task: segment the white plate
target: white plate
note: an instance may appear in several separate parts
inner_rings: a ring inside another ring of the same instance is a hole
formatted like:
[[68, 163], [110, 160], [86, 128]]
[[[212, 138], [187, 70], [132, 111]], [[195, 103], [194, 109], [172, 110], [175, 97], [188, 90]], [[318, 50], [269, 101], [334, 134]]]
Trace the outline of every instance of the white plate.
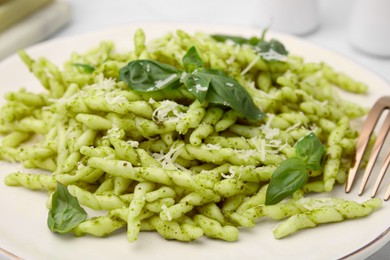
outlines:
[[[0, 248], [25, 259], [139, 259], [236, 259], [240, 258], [247, 259], [311, 259], [364, 258], [373, 253], [390, 240], [389, 228], [390, 224], [390, 202], [385, 202], [382, 208], [373, 214], [365, 218], [320, 226], [313, 229], [307, 229], [287, 238], [280, 240], [273, 239], [272, 231], [278, 222], [264, 219], [252, 229], [241, 229], [238, 242], [231, 243], [204, 238], [194, 242], [186, 243], [165, 240], [155, 233], [142, 232], [135, 243], [127, 243], [125, 232], [118, 232], [106, 238], [97, 238], [89, 236], [78, 238], [68, 235], [63, 236], [51, 233], [46, 225], [47, 211], [45, 207], [46, 193], [28, 191], [22, 188], [4, 186], [3, 179], [6, 174], [20, 168], [20, 166], [2, 162], [0, 166]], [[136, 29], [141, 27], [145, 30], [148, 39], [154, 38], [179, 28], [191, 32], [199, 31], [216, 33], [235, 34], [246, 36], [259, 35], [260, 32], [252, 28], [200, 25], [166, 24], [135, 24], [127, 26], [114, 28], [89, 34], [46, 42], [28, 49], [28, 51], [33, 57], [44, 56], [59, 64], [66, 60], [72, 51], [85, 51], [95, 46], [102, 40], [114, 40], [119, 49], [129, 49], [132, 45], [132, 36]], [[372, 105], [378, 97], [390, 93], [390, 88], [385, 81], [366, 69], [343, 57], [298, 38], [287, 35], [270, 32], [268, 36], [281, 40], [291, 52], [303, 56], [312, 61], [323, 61], [370, 85], [370, 93], [364, 97], [348, 95], [346, 97], [368, 106]], [[32, 90], [41, 90], [38, 83], [17, 56], [12, 56], [0, 63], [0, 95], [23, 86]], [[355, 189], [349, 194], [344, 193], [344, 187], [337, 187], [333, 192], [324, 196], [340, 197], [361, 202], [368, 199], [368, 194], [359, 198]]]

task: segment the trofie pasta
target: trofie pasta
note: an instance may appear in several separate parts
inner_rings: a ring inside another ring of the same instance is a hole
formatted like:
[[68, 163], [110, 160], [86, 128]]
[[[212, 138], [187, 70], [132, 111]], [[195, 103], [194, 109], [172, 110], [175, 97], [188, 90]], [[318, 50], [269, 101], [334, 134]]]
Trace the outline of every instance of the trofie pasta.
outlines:
[[[103, 42], [97, 47], [83, 54], [74, 53], [61, 69], [45, 58], [33, 58], [23, 51], [19, 53], [26, 66], [40, 81], [44, 89], [39, 93], [32, 93], [22, 89], [5, 95], [6, 102], [0, 112], [0, 132], [4, 135], [0, 148], [1, 160], [21, 163], [24, 167], [46, 170], [39, 174], [20, 172], [11, 173], [3, 179], [7, 185], [48, 191], [48, 226], [52, 231], [61, 233], [72, 232], [77, 236], [85, 235], [106, 236], [120, 228], [126, 229], [128, 241], [135, 241], [140, 231], [155, 231], [165, 238], [183, 241], [191, 241], [203, 236], [230, 241], [239, 240], [239, 228], [253, 227], [258, 219], [265, 217], [282, 221], [274, 231], [275, 238], [282, 238], [304, 228], [313, 227], [319, 224], [366, 216], [381, 205], [381, 199], [371, 199], [361, 204], [331, 197], [325, 193], [323, 198], [310, 198], [309, 193], [331, 192], [334, 186], [345, 182], [358, 134], [351, 126], [351, 120], [364, 116], [367, 109], [339, 97], [337, 88], [356, 93], [365, 93], [368, 87], [322, 63], [305, 62], [302, 58], [289, 54], [282, 44], [274, 40], [254, 39], [246, 40], [240, 37], [212, 36], [199, 33], [192, 36], [180, 30], [146, 43], [144, 31], [138, 30], [134, 37], [134, 51], [117, 53], [112, 42]], [[84, 208], [106, 213], [99, 216], [87, 216]], [[308, 153], [305, 142], [315, 144]]]

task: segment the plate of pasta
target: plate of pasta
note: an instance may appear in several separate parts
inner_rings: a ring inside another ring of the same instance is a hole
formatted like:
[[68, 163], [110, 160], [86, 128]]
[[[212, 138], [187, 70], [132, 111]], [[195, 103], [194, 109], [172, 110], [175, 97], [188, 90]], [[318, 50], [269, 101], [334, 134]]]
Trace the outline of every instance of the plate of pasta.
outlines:
[[363, 258], [372, 254], [389, 240], [390, 205], [378, 197], [371, 199], [369, 195], [357, 196], [357, 191], [345, 194], [344, 185], [351, 164], [359, 129], [367, 112], [377, 99], [390, 92], [388, 83], [373, 73], [350, 60], [296, 37], [271, 31], [260, 31], [254, 28], [180, 24], [132, 24], [82, 35], [45, 42], [19, 52], [0, 63], [0, 132], [2, 136], [0, 147], [1, 168], [0, 179], [0, 259], [25, 259], [121, 259], [127, 257], [141, 259], [198, 259], [202, 258], [219, 259], [283, 259], [318, 259]]

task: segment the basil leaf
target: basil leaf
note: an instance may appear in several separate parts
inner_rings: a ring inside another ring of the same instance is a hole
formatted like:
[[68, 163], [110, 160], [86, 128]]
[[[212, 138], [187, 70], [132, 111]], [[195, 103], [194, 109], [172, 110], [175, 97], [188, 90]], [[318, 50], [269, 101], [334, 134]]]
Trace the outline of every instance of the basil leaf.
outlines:
[[211, 69], [204, 69], [198, 73], [206, 75], [210, 78], [210, 86], [206, 98], [210, 103], [221, 104], [230, 107], [239, 113], [243, 116], [250, 120], [258, 120], [264, 118], [264, 113], [253, 103], [252, 99], [245, 89], [238, 82], [232, 78], [228, 77], [223, 71]]
[[183, 77], [182, 81], [185, 85], [190, 93], [191, 93], [202, 103], [206, 100], [206, 96], [208, 92], [211, 80], [211, 78], [206, 74], [196, 71], [193, 73], [188, 73]]
[[312, 170], [321, 170], [321, 168], [322, 158], [325, 152], [325, 147], [314, 133], [310, 133], [297, 142], [295, 146], [296, 152], [296, 156], [305, 162], [306, 164], [307, 169]]
[[237, 36], [225, 35], [219, 34], [215, 34], [210, 36], [217, 41], [222, 42], [224, 42], [228, 40], [235, 42], [237, 44], [241, 45], [246, 44], [255, 46], [256, 45], [257, 45], [260, 40], [260, 39], [256, 37], [252, 37], [248, 39], [243, 37]]
[[203, 67], [204, 65], [203, 61], [199, 55], [195, 47], [191, 47], [183, 57], [182, 60], [184, 68], [186, 72], [191, 72], [195, 71], [195, 70]]
[[288, 159], [283, 161], [275, 171], [272, 176], [266, 192], [266, 198], [265, 205], [273, 205], [278, 203], [288, 196], [292, 194], [303, 186], [307, 180], [309, 176], [307, 172], [305, 163], [301, 159], [294, 157]]
[[282, 43], [274, 39], [269, 40], [271, 41], [260, 41], [256, 46], [256, 48], [259, 54], [264, 60], [269, 61], [286, 61], [288, 53], [288, 52]]
[[273, 61], [286, 61], [288, 52], [284, 45], [280, 42], [274, 39], [267, 41], [265, 39], [265, 35], [268, 30], [266, 27], [262, 33], [261, 37], [259, 38], [256, 37], [246, 38], [238, 36], [222, 35], [217, 34], [211, 36], [217, 41], [224, 42], [230, 40], [240, 45], [246, 44], [254, 46], [255, 50], [259, 53], [263, 60], [272, 62]]
[[86, 212], [79, 204], [77, 198], [71, 195], [65, 186], [57, 181], [57, 187], [55, 191], [52, 196], [52, 206], [49, 211], [47, 223], [50, 230], [54, 232], [61, 233], [66, 233], [70, 231], [75, 227], [82, 222], [86, 220], [87, 216]]
[[91, 66], [93, 65], [78, 63], [73, 63], [73, 66], [80, 68], [83, 71], [87, 73], [93, 73], [95, 71], [95, 67]]
[[179, 87], [182, 82], [190, 92], [201, 102], [208, 101], [211, 103], [220, 104], [231, 107], [243, 116], [250, 120], [258, 120], [263, 118], [264, 114], [253, 102], [250, 96], [242, 86], [235, 80], [226, 75], [223, 71], [203, 68], [204, 64], [195, 47], [191, 47], [187, 52], [182, 59], [186, 72], [183, 72], [172, 66], [155, 61], [149, 60], [136, 60], [131, 62], [124, 67], [120, 69], [120, 79], [128, 84], [131, 89], [145, 92], [154, 91], [166, 88], [172, 88]]
[[174, 67], [170, 65], [151, 60], [136, 60], [129, 63], [125, 66], [120, 69], [119, 75], [119, 79], [125, 82], [131, 88], [135, 90], [145, 92], [154, 91], [166, 88], [174, 88], [180, 86], [180, 77], [181, 71]]

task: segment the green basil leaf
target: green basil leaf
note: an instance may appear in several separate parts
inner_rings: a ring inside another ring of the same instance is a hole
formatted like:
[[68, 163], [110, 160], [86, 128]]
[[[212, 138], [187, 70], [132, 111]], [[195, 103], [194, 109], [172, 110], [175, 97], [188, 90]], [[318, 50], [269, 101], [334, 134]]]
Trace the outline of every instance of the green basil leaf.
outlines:
[[325, 152], [325, 148], [324, 146], [319, 139], [314, 133], [310, 133], [298, 141], [295, 146], [296, 152], [296, 156], [305, 162], [306, 164], [307, 169], [312, 170], [321, 170], [322, 160], [322, 158]]
[[257, 45], [260, 40], [260, 39], [256, 37], [246, 38], [238, 36], [227, 35], [219, 34], [215, 34], [210, 36], [217, 41], [222, 42], [224, 42], [228, 40], [232, 41], [237, 44], [241, 45], [246, 44], [255, 46], [256, 45]]
[[95, 67], [91, 66], [93, 65], [78, 63], [73, 63], [73, 66], [80, 68], [81, 70], [87, 73], [93, 73], [95, 71]]
[[217, 34], [211, 36], [217, 41], [224, 42], [228, 40], [232, 41], [240, 45], [246, 44], [254, 46], [256, 50], [262, 58], [263, 60], [272, 62], [275, 61], [286, 61], [288, 52], [284, 45], [280, 42], [274, 39], [267, 41], [265, 39], [265, 35], [269, 28], [264, 29], [260, 38], [254, 37], [250, 38], [246, 38], [238, 36], [223, 35]]
[[309, 176], [307, 172], [305, 163], [301, 159], [294, 157], [288, 159], [283, 161], [275, 171], [272, 176], [266, 192], [266, 198], [265, 205], [273, 205], [278, 203], [288, 196], [292, 194], [303, 186], [307, 180]]
[[66, 187], [62, 183], [57, 182], [57, 187], [55, 191], [52, 196], [52, 206], [49, 211], [47, 223], [50, 230], [54, 232], [61, 233], [66, 233], [70, 231], [75, 227], [82, 222], [86, 220], [87, 216], [86, 212], [79, 204], [77, 199], [69, 193]]
[[184, 68], [186, 72], [193, 72], [197, 69], [202, 68], [204, 65], [203, 61], [197, 51], [195, 47], [191, 47], [183, 57], [182, 60]]
[[172, 66], [155, 61], [149, 60], [135, 60], [120, 69], [120, 79], [128, 84], [131, 89], [145, 92], [158, 90], [166, 88], [172, 88], [179, 87], [182, 82], [190, 92], [201, 102], [208, 101], [211, 103], [220, 104], [231, 107], [243, 116], [250, 120], [258, 120], [264, 117], [264, 113], [254, 104], [251, 97], [241, 85], [235, 80], [229, 77], [222, 70], [208, 69], [203, 68], [203, 63], [195, 47], [191, 47], [183, 58], [183, 62], [186, 72], [183, 72]]
[[182, 80], [182, 81], [185, 85], [190, 93], [191, 93], [202, 103], [206, 100], [206, 96], [208, 92], [211, 80], [210, 76], [204, 73], [202, 73], [198, 71], [194, 71], [193, 73], [186, 73]]
[[223, 71], [211, 69], [205, 69], [197, 73], [207, 75], [210, 79], [210, 86], [206, 98], [210, 103], [221, 104], [230, 107], [239, 113], [244, 117], [250, 120], [259, 120], [263, 118], [264, 114], [253, 102], [251, 97], [244, 88], [237, 81], [232, 78], [228, 77]]
[[282, 43], [274, 39], [269, 40], [271, 41], [260, 41], [256, 46], [256, 48], [259, 54], [264, 60], [269, 61], [285, 61], [287, 58], [288, 52]]
[[180, 79], [181, 71], [174, 67], [170, 65], [151, 60], [136, 60], [129, 63], [125, 66], [120, 69], [119, 79], [125, 82], [130, 88], [138, 91], [147, 92], [154, 91], [166, 88], [175, 88], [180, 86]]

